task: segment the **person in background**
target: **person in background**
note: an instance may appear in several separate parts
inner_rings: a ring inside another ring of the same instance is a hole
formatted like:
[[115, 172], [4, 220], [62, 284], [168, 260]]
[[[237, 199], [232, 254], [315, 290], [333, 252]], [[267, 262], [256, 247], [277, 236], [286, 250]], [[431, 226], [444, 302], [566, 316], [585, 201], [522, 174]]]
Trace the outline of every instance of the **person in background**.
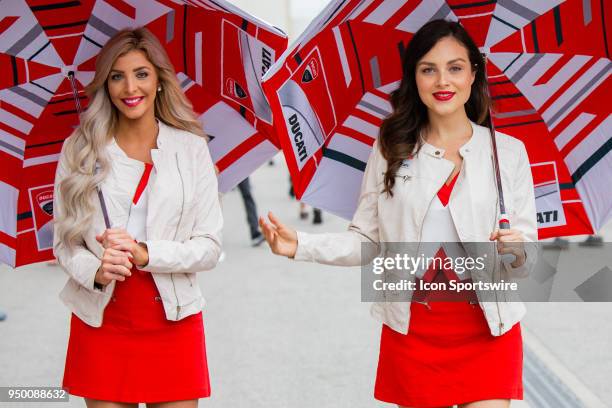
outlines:
[[248, 177], [238, 184], [238, 188], [240, 192], [245, 208], [247, 218], [247, 222], [250, 230], [251, 246], [256, 247], [265, 241], [265, 239], [259, 228], [257, 208], [256, 204], [251, 192], [251, 185]]
[[[315, 225], [323, 224], [322, 214], [321, 210], [313, 207], [313, 219], [312, 223]], [[307, 205], [300, 201], [299, 204], [299, 220], [305, 220], [308, 218]], [[291, 177], [289, 177], [289, 181], [290, 187], [289, 192], [289, 196], [294, 199], [296, 198]]]

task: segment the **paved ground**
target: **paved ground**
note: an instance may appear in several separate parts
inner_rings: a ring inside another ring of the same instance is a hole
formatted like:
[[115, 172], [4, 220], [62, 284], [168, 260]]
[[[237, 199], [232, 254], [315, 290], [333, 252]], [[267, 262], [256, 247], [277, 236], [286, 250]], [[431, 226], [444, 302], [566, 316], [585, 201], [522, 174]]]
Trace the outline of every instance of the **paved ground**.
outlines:
[[[205, 321], [213, 394], [212, 398], [200, 404], [207, 407], [331, 407], [388, 407], [372, 398], [380, 327], [369, 315], [369, 305], [360, 302], [360, 274], [358, 268], [340, 268], [293, 262], [273, 256], [266, 247], [250, 248], [243, 207], [238, 192], [231, 192], [223, 200], [225, 218], [224, 243], [227, 259], [213, 271], [200, 274], [199, 280], [208, 302], [205, 313]], [[59, 268], [39, 264], [13, 271], [0, 266], [0, 307], [9, 313], [8, 319], [0, 324], [0, 386], [60, 386], [67, 341], [69, 313], [56, 297], [66, 279]], [[612, 391], [608, 384], [612, 374], [612, 324], [610, 304], [558, 303], [554, 304], [529, 304], [525, 326], [557, 361], [604, 401], [612, 400]], [[297, 220], [297, 204], [288, 200], [286, 175], [281, 157], [277, 157], [277, 166], [260, 168], [251, 179], [261, 213], [271, 209], [282, 219], [303, 230], [340, 231], [347, 227], [345, 221], [326, 215], [324, 226], [314, 227], [307, 222]], [[73, 397], [69, 403], [51, 405], [55, 407], [84, 407], [82, 400]], [[31, 404], [9, 406], [37, 406]]]

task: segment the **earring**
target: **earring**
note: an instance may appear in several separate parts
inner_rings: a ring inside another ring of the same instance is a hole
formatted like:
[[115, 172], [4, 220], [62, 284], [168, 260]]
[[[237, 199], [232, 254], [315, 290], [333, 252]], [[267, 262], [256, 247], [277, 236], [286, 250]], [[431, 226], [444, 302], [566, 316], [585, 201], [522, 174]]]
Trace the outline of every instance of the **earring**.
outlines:
[[157, 91], [160, 92], [162, 91], [162, 88], [160, 84], [157, 88]]

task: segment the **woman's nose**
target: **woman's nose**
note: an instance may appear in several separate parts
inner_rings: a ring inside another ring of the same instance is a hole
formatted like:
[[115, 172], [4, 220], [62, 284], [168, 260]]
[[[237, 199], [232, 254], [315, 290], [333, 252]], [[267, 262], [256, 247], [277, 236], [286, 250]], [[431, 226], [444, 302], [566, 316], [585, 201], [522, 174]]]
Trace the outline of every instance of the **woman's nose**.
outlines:
[[448, 85], [448, 75], [446, 72], [442, 71], [440, 71], [437, 76], [437, 79], [436, 84], [440, 87], [442, 87]]
[[126, 90], [128, 93], [132, 93], [136, 91], [137, 87], [135, 79], [128, 77], [127, 77], [125, 82]]

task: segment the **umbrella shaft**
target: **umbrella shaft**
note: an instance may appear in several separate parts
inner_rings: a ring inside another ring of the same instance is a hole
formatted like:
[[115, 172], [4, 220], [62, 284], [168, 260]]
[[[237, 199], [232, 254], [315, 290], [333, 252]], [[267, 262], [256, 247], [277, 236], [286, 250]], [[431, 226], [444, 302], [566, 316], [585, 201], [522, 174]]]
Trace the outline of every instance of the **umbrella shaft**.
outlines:
[[80, 115], [82, 113], [82, 109], [80, 104], [80, 100], [78, 94], [78, 90], [76, 85], [76, 81], [74, 76], [74, 72], [70, 71], [68, 74], [68, 78], [69, 78], [73, 94], [73, 96], [78, 114]]

